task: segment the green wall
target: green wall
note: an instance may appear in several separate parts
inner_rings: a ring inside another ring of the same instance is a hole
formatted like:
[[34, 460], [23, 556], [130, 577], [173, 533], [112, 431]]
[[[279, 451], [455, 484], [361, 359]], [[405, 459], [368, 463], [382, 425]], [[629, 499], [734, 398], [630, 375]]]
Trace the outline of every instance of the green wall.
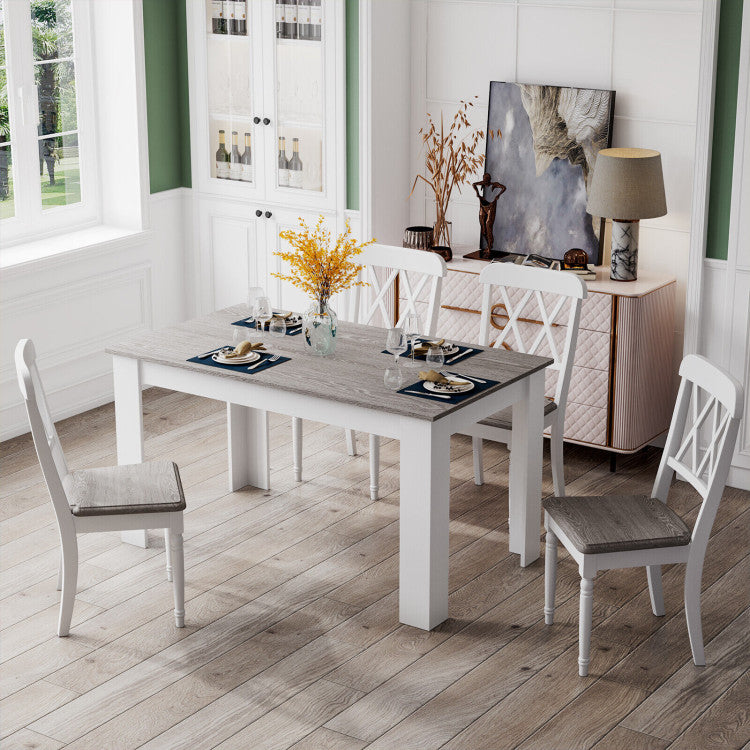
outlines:
[[189, 118], [188, 109], [187, 42], [185, 4], [183, 0], [143, 0], [144, 36], [150, 180], [150, 191], [154, 193], [183, 186], [191, 187]]
[[743, 7], [743, 0], [722, 0], [720, 8], [719, 39], [718, 44], [710, 184], [706, 255], [709, 259], [727, 259], [734, 150], [740, 48]]

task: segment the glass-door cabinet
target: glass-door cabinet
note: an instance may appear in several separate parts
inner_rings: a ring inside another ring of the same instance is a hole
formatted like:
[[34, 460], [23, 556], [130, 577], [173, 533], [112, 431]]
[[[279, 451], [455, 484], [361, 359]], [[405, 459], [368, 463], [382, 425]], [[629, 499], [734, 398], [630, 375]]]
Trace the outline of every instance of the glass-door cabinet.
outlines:
[[343, 103], [344, 55], [342, 0], [187, 0], [190, 45], [192, 158], [193, 184], [200, 192], [316, 210], [336, 210], [341, 184], [344, 134]]

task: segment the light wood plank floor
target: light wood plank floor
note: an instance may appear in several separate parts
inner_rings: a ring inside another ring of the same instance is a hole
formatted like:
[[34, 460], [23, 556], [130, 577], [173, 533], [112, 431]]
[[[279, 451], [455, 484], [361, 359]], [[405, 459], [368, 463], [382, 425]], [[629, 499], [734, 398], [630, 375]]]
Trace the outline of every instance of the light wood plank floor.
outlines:
[[[543, 560], [523, 570], [507, 551], [507, 450], [493, 443], [485, 448], [486, 486], [473, 485], [470, 439], [455, 437], [452, 446], [450, 620], [429, 634], [397, 622], [398, 524], [398, 443], [384, 441], [381, 452], [383, 500], [369, 502], [367, 440], [360, 436], [360, 456], [347, 457], [341, 429], [306, 422], [304, 483], [293, 482], [289, 420], [274, 416], [271, 431], [272, 491], [227, 492], [224, 405], [153, 388], [144, 394], [147, 458], [171, 458], [180, 465], [185, 491], [186, 629], [173, 628], [171, 589], [165, 578], [163, 540], [155, 533], [147, 550], [121, 544], [115, 533], [81, 536], [79, 588], [70, 638], [56, 638], [58, 541], [50, 504], [28, 435], [3, 443], [0, 492], [0, 647], [1, 659], [0, 744], [4, 748], [293, 748], [297, 750], [529, 748], [750, 748], [750, 493], [727, 489], [716, 521], [704, 571], [703, 619], [708, 667], [693, 667], [681, 603], [682, 567], [664, 571], [666, 617], [651, 616], [644, 570], [610, 571], [596, 578], [590, 677], [577, 677], [578, 573], [570, 558], [561, 553], [555, 626], [543, 625]], [[660, 453], [652, 448], [619, 462], [618, 472], [610, 474], [606, 454], [572, 445], [565, 450], [568, 493], [649, 492]], [[58, 425], [72, 469], [115, 463], [113, 410], [110, 404]], [[696, 495], [683, 482], [673, 487], [673, 507], [690, 521], [697, 515]], [[549, 464], [545, 463], [544, 492], [552, 492]]]

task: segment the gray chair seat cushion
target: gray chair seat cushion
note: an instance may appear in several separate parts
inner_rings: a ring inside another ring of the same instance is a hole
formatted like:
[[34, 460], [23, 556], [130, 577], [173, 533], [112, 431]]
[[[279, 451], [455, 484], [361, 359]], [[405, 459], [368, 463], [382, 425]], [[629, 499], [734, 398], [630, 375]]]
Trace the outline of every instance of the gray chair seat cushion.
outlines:
[[185, 509], [186, 505], [178, 468], [172, 461], [153, 461], [145, 463], [75, 471], [65, 476], [63, 483], [74, 516], [89, 516], [180, 511]]
[[[480, 424], [510, 430], [512, 429], [512, 406], [496, 413], [485, 419], [479, 421]], [[544, 413], [545, 418], [549, 414], [557, 409], [556, 403], [545, 398]]]
[[585, 554], [593, 554], [686, 545], [690, 542], [691, 532], [681, 518], [660, 500], [643, 496], [591, 496], [552, 498], [543, 500], [544, 509], [566, 535], [577, 550]]

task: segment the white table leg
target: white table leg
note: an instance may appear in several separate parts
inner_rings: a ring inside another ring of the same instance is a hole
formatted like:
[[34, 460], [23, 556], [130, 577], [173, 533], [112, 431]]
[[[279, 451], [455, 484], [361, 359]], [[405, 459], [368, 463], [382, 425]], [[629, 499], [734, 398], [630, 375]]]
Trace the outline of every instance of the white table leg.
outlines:
[[399, 618], [401, 623], [427, 630], [434, 628], [448, 617], [449, 525], [449, 495], [450, 435], [428, 422], [419, 422], [404, 429], [400, 439], [400, 557]]
[[227, 409], [229, 468], [229, 490], [234, 491], [249, 485], [266, 490], [270, 489], [270, 470], [268, 456], [268, 420], [266, 411], [234, 404], [228, 402]]
[[509, 477], [509, 548], [511, 552], [520, 554], [520, 564], [524, 567], [540, 557], [540, 539], [542, 460], [543, 409], [544, 399], [544, 371], [539, 371], [525, 379], [524, 397], [514, 404], [512, 416], [512, 444]]
[[[140, 362], [136, 359], [114, 356], [113, 362], [117, 453], [118, 465], [139, 463], [143, 462], [143, 431]], [[121, 541], [145, 548], [147, 548], [147, 532], [143, 530], [121, 531]]]

